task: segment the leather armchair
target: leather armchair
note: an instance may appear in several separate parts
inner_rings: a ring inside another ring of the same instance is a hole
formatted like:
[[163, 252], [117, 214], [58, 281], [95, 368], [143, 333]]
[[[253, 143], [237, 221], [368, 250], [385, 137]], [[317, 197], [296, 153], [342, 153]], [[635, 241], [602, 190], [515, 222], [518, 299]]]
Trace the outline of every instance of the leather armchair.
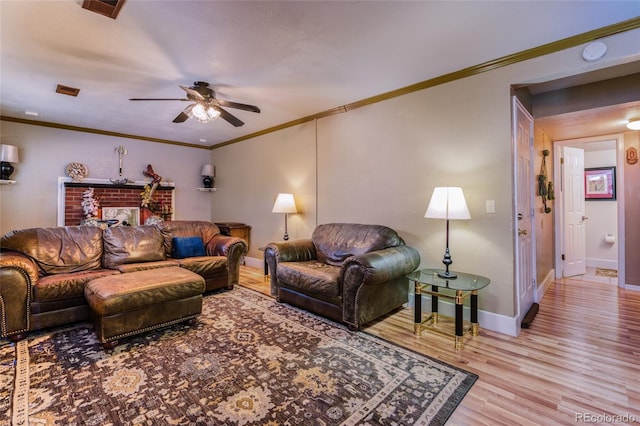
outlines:
[[358, 330], [363, 325], [400, 307], [408, 301], [409, 283], [406, 275], [418, 267], [420, 260], [418, 252], [405, 244], [395, 231], [385, 226], [341, 223], [318, 225], [310, 239], [269, 243], [265, 250], [265, 258], [269, 267], [271, 280], [271, 292], [278, 300], [345, 324], [350, 328]]

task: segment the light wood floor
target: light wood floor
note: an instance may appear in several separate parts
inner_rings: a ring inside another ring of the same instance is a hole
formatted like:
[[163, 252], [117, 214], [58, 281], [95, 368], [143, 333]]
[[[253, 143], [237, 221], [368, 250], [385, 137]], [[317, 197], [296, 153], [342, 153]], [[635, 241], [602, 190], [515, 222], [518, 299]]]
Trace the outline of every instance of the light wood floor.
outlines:
[[[420, 338], [413, 335], [412, 309], [403, 309], [365, 327], [363, 331], [472, 372], [480, 377], [449, 420], [448, 425], [560, 425], [619, 423], [624, 424], [640, 424], [640, 291], [622, 290], [613, 285], [564, 279], [554, 283], [541, 301], [539, 313], [529, 329], [525, 329], [516, 338], [481, 329], [478, 336], [465, 339], [464, 349], [455, 352], [452, 338], [424, 331]], [[264, 281], [262, 270], [242, 266], [240, 284], [268, 295], [269, 283]]]

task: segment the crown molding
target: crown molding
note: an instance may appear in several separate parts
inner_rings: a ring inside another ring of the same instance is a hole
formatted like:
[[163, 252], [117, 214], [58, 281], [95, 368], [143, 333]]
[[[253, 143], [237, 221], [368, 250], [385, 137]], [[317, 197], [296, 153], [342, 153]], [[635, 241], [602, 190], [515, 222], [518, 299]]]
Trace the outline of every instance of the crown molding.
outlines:
[[204, 149], [212, 149], [210, 147], [189, 143], [158, 138], [108, 131], [91, 128], [68, 125], [57, 123], [33, 120], [11, 117], [2, 115], [0, 118], [1, 121], [5, 121], [31, 125], [40, 126], [65, 130], [96, 134], [107, 136], [119, 137], [146, 141], [160, 143], [176, 145]]

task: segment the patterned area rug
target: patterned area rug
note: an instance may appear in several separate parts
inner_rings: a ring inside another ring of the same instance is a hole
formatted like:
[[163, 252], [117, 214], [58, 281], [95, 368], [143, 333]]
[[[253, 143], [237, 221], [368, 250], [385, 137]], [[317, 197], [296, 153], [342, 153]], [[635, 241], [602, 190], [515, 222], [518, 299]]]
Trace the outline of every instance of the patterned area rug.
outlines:
[[16, 345], [3, 340], [0, 346], [0, 419], [13, 419], [13, 424], [136, 425], [144, 424], [201, 425], [443, 425], [476, 380], [475, 375], [361, 332], [355, 333], [334, 323], [282, 304], [251, 290], [237, 288], [232, 291], [205, 296], [203, 312], [195, 326], [179, 325], [130, 338], [112, 350], [103, 350], [88, 323], [34, 335]]

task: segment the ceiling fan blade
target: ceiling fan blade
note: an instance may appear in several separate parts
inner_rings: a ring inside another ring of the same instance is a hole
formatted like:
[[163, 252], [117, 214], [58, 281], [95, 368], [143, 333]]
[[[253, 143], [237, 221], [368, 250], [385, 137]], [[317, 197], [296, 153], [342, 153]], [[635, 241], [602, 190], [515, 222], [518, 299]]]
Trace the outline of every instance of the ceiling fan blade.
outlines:
[[189, 95], [191, 95], [194, 100], [200, 100], [204, 101], [206, 100], [204, 96], [197, 91], [191, 88], [182, 85], [178, 85]]
[[183, 98], [131, 98], [128, 100], [133, 101], [188, 101], [191, 99]]
[[181, 123], [187, 120], [191, 115], [191, 111], [193, 108], [195, 104], [191, 104], [184, 109], [184, 111], [179, 114], [173, 121], [175, 123]]
[[259, 113], [260, 113], [260, 109], [257, 106], [239, 103], [234, 102], [225, 100], [217, 99], [216, 100], [220, 105], [232, 108]]
[[218, 107], [217, 108], [217, 109], [220, 113], [220, 117], [224, 119], [234, 126], [239, 127], [244, 125], [244, 122], [239, 119], [222, 108]]
[[189, 118], [189, 115], [188, 115], [183, 112], [182, 112], [172, 121], [175, 123], [181, 123], [185, 121]]

